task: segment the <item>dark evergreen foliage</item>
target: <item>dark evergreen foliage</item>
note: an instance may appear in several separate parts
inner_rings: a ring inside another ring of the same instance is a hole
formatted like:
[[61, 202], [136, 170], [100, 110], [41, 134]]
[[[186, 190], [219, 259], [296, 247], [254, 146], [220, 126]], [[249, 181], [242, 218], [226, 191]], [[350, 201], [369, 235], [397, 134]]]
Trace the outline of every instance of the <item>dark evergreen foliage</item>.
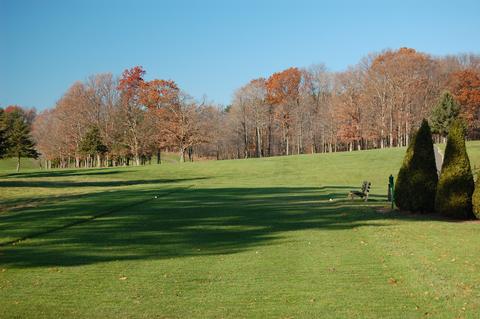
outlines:
[[6, 124], [5, 115], [6, 117], [4, 110], [0, 108], [0, 158], [2, 158], [6, 155], [7, 149], [6, 129]]
[[5, 120], [6, 134], [5, 132], [7, 148], [6, 156], [17, 158], [17, 172], [20, 168], [20, 161], [22, 157], [38, 158], [38, 154], [35, 148], [35, 144], [30, 133], [30, 126], [24, 113], [21, 109], [17, 108], [9, 112], [6, 112], [4, 116]]
[[79, 149], [82, 154], [87, 155], [93, 156], [107, 152], [107, 147], [103, 144], [99, 129], [94, 125], [85, 135], [83, 139], [80, 144]]
[[473, 213], [477, 219], [480, 219], [480, 179], [477, 175], [477, 180], [475, 184], [475, 189], [472, 198]]
[[468, 156], [466, 151], [465, 142], [465, 125], [459, 120], [455, 120], [452, 124], [449, 131], [445, 154], [435, 200], [435, 210], [442, 215], [455, 218], [466, 219], [473, 218], [472, 205], [472, 196], [474, 189], [474, 181]]
[[460, 107], [456, 102], [453, 97], [449, 92], [444, 92], [441, 98], [438, 103], [433, 110], [430, 119], [431, 127], [433, 133], [438, 134], [443, 137], [447, 136], [452, 122], [458, 117], [460, 111]]
[[433, 147], [433, 143], [430, 128], [427, 121], [424, 119], [419, 129], [412, 139], [405, 156], [404, 161], [398, 175], [395, 187], [395, 203], [400, 209], [415, 212], [423, 212], [421, 213], [433, 212], [435, 199], [436, 187], [438, 180]]

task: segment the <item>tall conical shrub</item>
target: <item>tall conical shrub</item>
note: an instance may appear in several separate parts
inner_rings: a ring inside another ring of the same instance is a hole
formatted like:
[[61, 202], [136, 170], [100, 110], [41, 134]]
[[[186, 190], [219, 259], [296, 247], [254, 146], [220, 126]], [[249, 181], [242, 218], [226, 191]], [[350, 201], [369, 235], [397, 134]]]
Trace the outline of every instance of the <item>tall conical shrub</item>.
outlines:
[[468, 219], [474, 217], [472, 210], [472, 196], [474, 189], [474, 182], [470, 164], [465, 145], [465, 125], [459, 120], [455, 120], [450, 127], [445, 152], [442, 168], [436, 194], [435, 203], [435, 210], [442, 215], [455, 218]]
[[410, 144], [407, 149], [403, 164], [398, 174], [397, 181], [395, 188], [395, 204], [401, 209], [416, 212], [433, 212], [434, 208], [436, 188], [438, 178], [435, 161], [431, 131], [427, 121], [424, 119], [417, 133], [413, 136]]
[[472, 199], [473, 211], [473, 213], [477, 219], [480, 219], [480, 179], [477, 175], [477, 180], [475, 184], [475, 188]]

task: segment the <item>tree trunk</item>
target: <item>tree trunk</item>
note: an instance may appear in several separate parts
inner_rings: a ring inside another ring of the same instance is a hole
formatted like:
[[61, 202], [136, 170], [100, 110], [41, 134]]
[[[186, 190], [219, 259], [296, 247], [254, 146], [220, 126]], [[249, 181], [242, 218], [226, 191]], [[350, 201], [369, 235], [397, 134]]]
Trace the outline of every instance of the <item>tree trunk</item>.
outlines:
[[257, 125], [256, 130], [256, 141], [257, 139], [256, 146], [256, 154], [259, 159], [261, 156], [261, 142], [260, 129]]
[[180, 149], [180, 159], [179, 159], [182, 164], [185, 160], [185, 149], [186, 148], [182, 147]]
[[161, 151], [159, 147], [157, 150], [157, 164], [161, 164]]
[[272, 156], [271, 147], [272, 141], [272, 137], [271, 126], [269, 126], [268, 129], [268, 156]]
[[322, 144], [321, 152], [324, 153], [325, 153], [325, 128], [326, 127], [322, 126], [321, 144]]
[[389, 147], [393, 147], [393, 118], [391, 115], [390, 119], [389, 128]]
[[408, 121], [406, 121], [405, 126], [405, 146], [408, 146], [409, 142], [409, 137], [410, 127]]
[[189, 159], [190, 162], [193, 162], [193, 147], [191, 147], [193, 146], [189, 147], [188, 151]]
[[18, 173], [20, 169], [20, 164], [21, 158], [19, 154], [17, 157], [17, 161], [16, 172]]
[[289, 138], [287, 135], [286, 140], [286, 154], [288, 157], [289, 153]]
[[136, 151], [135, 156], [135, 164], [136, 166], [140, 166], [140, 157], [138, 153], [138, 151]]
[[300, 147], [301, 149], [300, 140], [301, 138], [299, 134], [297, 137], [297, 155], [301, 154], [300, 153]]
[[244, 131], [244, 158], [248, 158], [248, 137], [246, 124], [243, 125]]

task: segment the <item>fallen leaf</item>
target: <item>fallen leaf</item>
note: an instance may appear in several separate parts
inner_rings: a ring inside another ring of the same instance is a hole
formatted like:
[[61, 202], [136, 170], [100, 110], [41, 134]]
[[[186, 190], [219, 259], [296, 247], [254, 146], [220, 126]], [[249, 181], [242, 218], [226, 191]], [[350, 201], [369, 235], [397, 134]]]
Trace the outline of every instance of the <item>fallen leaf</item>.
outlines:
[[392, 285], [396, 285], [398, 282], [395, 278], [389, 278], [388, 283]]

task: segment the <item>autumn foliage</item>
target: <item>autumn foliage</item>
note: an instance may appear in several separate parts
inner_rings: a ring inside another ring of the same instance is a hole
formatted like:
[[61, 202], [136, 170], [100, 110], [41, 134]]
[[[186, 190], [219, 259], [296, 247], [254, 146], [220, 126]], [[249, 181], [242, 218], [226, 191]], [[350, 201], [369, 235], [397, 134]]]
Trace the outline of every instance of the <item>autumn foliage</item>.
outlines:
[[480, 127], [479, 117], [480, 107], [480, 70], [468, 69], [452, 73], [451, 75], [449, 85], [452, 93], [457, 101], [461, 106], [461, 115], [466, 121], [471, 132]]
[[266, 98], [269, 104], [275, 106], [275, 110], [274, 115], [280, 125], [282, 133], [282, 142], [284, 150], [284, 154], [289, 155], [290, 148], [291, 130], [293, 125], [294, 117], [299, 111], [300, 95], [300, 85], [302, 77], [302, 73], [296, 68], [290, 68], [281, 72], [275, 73], [265, 82], [267, 93]]
[[90, 126], [96, 126], [106, 151], [101, 154], [100, 165], [139, 165], [150, 161], [153, 156], [159, 157], [162, 150], [178, 152], [180, 159], [193, 158], [193, 154], [203, 157], [220, 159], [271, 156], [323, 152], [348, 151], [409, 145], [411, 133], [419, 127], [422, 118], [430, 118], [444, 90], [451, 92], [462, 118], [467, 121], [469, 138], [479, 137], [480, 59], [477, 55], [464, 55], [437, 57], [409, 48], [399, 48], [369, 55], [343, 72], [330, 72], [321, 64], [305, 68], [292, 67], [263, 78], [257, 78], [249, 81], [234, 92], [231, 105], [221, 106], [204, 99], [200, 101], [193, 99], [171, 79], [146, 79], [147, 72], [139, 65], [125, 70], [118, 79], [110, 74], [99, 74], [73, 84], [53, 108], [40, 113], [33, 123], [33, 132], [43, 159], [53, 166], [61, 167], [85, 165], [85, 156], [78, 150]]
[[[34, 125], [34, 130], [39, 149], [48, 166], [68, 167], [73, 165], [77, 167], [84, 166], [129, 165], [131, 159], [136, 166], [148, 162], [156, 154], [160, 161], [160, 149], [167, 149], [178, 152], [182, 162], [187, 151], [192, 159], [191, 148], [205, 142], [210, 134], [206, 122], [210, 118], [207, 114], [214, 109], [196, 102], [181, 90], [173, 80], [154, 79], [150, 81], [145, 80], [145, 70], [139, 66], [123, 71], [122, 76], [117, 80], [110, 74], [101, 74], [90, 77], [86, 82], [75, 82], [59, 101], [54, 109], [45, 111], [38, 116]], [[94, 152], [90, 149], [99, 149], [98, 144], [103, 151]]]

